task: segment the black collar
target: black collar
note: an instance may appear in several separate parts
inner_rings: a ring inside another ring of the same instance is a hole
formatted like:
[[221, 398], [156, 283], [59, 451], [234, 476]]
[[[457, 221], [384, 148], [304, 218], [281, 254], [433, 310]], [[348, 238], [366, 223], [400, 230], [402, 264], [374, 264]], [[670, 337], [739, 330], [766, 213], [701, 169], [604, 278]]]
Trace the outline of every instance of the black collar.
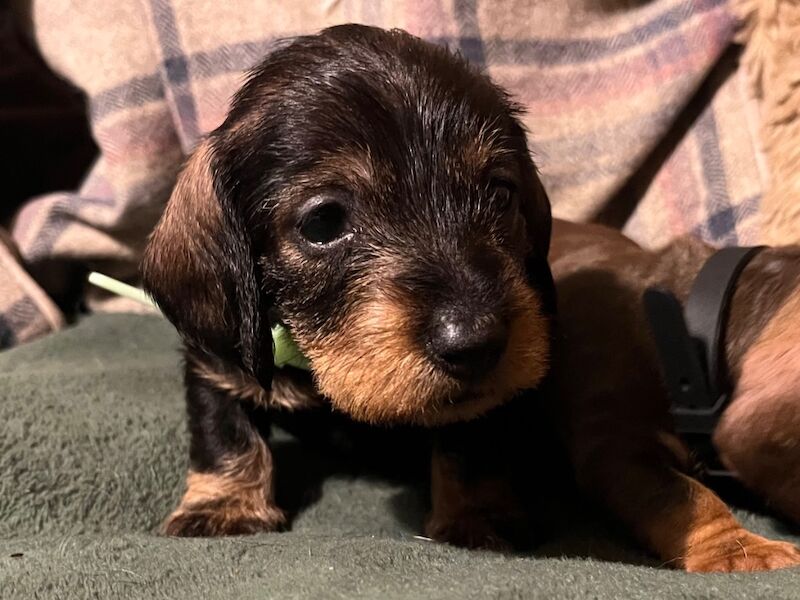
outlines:
[[724, 337], [731, 301], [739, 275], [748, 263], [764, 247], [732, 247], [719, 250], [706, 261], [695, 279], [684, 310], [671, 292], [650, 287], [643, 296], [646, 313], [656, 342], [671, 403], [670, 411], [673, 417], [676, 432], [685, 435], [702, 436], [709, 448], [711, 436], [729, 399], [732, 388], [725, 356]]

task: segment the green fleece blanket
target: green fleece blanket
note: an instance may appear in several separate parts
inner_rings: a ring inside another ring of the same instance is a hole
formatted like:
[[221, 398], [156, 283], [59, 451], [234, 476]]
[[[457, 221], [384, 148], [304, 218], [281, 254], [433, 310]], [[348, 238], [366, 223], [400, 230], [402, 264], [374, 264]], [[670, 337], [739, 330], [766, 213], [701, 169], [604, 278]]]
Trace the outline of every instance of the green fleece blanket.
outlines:
[[[225, 539], [164, 539], [153, 532], [181, 495], [187, 456], [177, 338], [169, 325], [159, 317], [93, 316], [71, 329], [0, 355], [0, 598], [338, 598], [641, 598], [800, 599], [800, 570], [753, 574], [699, 576], [663, 569], [637, 551], [609, 525], [581, 510], [555, 529], [554, 537], [531, 555], [509, 555], [457, 549], [416, 538], [425, 509], [425, 491], [407, 482], [359, 475], [358, 468], [329, 468], [318, 482], [319, 494], [306, 499], [289, 532]], [[278, 470], [305, 474], [332, 460], [282, 435], [274, 442]], [[750, 528], [778, 538], [800, 540], [778, 521], [743, 510], [739, 513]], [[303, 481], [282, 481], [297, 498], [303, 497]]]

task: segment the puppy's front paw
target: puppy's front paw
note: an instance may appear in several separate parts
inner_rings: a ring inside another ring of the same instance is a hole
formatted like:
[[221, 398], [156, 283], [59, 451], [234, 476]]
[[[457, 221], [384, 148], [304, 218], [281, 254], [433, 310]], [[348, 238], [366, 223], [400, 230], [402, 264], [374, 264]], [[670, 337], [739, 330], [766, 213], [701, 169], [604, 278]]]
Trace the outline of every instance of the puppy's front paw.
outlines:
[[205, 504], [185, 506], [181, 506], [170, 515], [162, 526], [162, 533], [168, 536], [185, 537], [212, 537], [232, 535], [242, 535], [283, 530], [287, 523], [285, 513], [275, 505], [269, 505], [256, 508], [245, 506], [235, 501], [220, 500]]
[[494, 521], [486, 516], [478, 513], [464, 512], [444, 515], [431, 514], [427, 519], [424, 529], [425, 535], [438, 542], [474, 549], [478, 548], [504, 552], [511, 551], [514, 545], [502, 534]]
[[761, 571], [785, 568], [800, 565], [800, 549], [789, 543], [770, 540], [754, 534], [743, 529], [734, 535], [723, 540], [710, 540], [691, 550], [685, 560], [685, 570], [692, 572], [720, 572]]

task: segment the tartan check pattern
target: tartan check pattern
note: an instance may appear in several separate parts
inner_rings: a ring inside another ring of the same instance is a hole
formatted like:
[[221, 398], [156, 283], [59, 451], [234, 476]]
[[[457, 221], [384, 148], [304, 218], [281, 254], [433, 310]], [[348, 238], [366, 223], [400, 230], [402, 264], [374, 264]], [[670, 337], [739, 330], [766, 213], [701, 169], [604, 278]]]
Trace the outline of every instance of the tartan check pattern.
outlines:
[[[625, 203], [633, 203], [616, 224], [642, 245], [654, 248], [690, 231], [719, 246], [759, 242], [759, 205], [766, 179], [757, 150], [757, 120], [737, 62], [728, 60], [738, 24], [726, 0], [655, 0], [645, 3], [621, 3], [617, 9], [590, 0], [342, 0], [287, 1], [139, 0], [128, 2], [50, 0], [35, 4], [33, 18], [42, 52], [51, 65], [88, 94], [93, 134], [102, 153], [80, 190], [46, 195], [30, 200], [16, 217], [11, 234], [24, 262], [32, 268], [45, 292], [52, 292], [47, 265], [74, 262], [131, 282], [138, 279], [138, 262], [147, 236], [170, 194], [179, 166], [201, 136], [218, 125], [245, 72], [284, 39], [348, 21], [400, 28], [459, 52], [484, 69], [525, 107], [531, 147], [557, 216], [580, 221], [599, 220]], [[29, 339], [49, 328], [21, 328], [11, 316], [25, 293], [2, 293], [2, 287], [20, 286], [11, 278], [0, 281], [0, 346]], [[101, 309], [109, 306], [87, 289], [89, 305]]]

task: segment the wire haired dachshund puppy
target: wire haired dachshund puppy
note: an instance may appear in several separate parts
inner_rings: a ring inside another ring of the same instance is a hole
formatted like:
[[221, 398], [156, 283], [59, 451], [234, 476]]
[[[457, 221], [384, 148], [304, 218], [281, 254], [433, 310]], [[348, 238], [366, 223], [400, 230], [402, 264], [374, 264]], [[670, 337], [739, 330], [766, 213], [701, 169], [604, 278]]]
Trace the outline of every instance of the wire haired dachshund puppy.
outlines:
[[[144, 285], [182, 336], [185, 348], [191, 463], [185, 496], [163, 527], [170, 536], [213, 536], [278, 530], [288, 518], [275, 501], [272, 458], [266, 441], [271, 413], [323, 405], [364, 424], [408, 425], [437, 430], [432, 469], [432, 510], [425, 529], [430, 537], [462, 545], [503, 547], [507, 542], [497, 523], [513, 513], [505, 479], [492, 470], [507, 463], [500, 456], [522, 419], [496, 407], [532, 404], [526, 391], [539, 387], [548, 372], [554, 292], [547, 260], [551, 223], [549, 203], [530, 158], [516, 106], [503, 91], [463, 59], [402, 32], [346, 24], [297, 39], [273, 52], [256, 68], [234, 98], [225, 122], [203, 139], [185, 165], [162, 218], [150, 238], [143, 262]], [[284, 324], [310, 362], [311, 375], [291, 367], [274, 369], [270, 326]]]
[[[671, 566], [693, 571], [740, 571], [772, 569], [800, 564], [800, 551], [791, 544], [766, 539], [747, 531], [712, 490], [692, 476], [695, 467], [691, 449], [674, 433], [661, 369], [642, 303], [643, 292], [651, 285], [669, 289], [684, 303], [694, 278], [714, 250], [697, 240], [683, 237], [659, 252], [647, 252], [618, 232], [601, 226], [572, 224], [555, 220], [550, 258], [559, 298], [559, 341], [554, 345], [552, 410], [558, 415], [579, 486], [610, 510], [643, 544]], [[723, 342], [728, 371], [733, 381], [733, 393], [712, 438], [722, 462], [735, 476], [795, 524], [800, 523], [800, 283], [800, 246], [764, 249], [749, 262], [736, 283]]]

